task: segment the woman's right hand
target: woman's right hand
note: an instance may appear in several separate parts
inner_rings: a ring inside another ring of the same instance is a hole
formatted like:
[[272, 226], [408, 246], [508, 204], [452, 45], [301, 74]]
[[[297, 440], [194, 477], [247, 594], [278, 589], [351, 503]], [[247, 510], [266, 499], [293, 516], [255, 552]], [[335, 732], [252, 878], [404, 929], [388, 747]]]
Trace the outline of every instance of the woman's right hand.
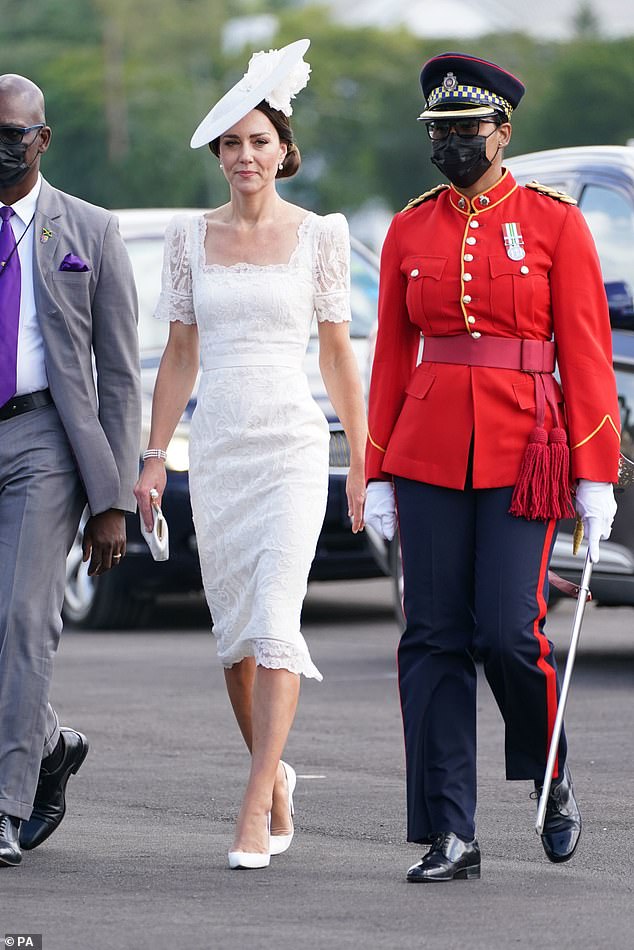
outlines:
[[150, 496], [150, 492], [153, 488], [158, 493], [158, 497], [154, 499], [154, 503], [160, 507], [167, 480], [165, 462], [160, 459], [149, 458], [145, 462], [140, 476], [134, 488], [134, 494], [137, 500], [143, 522], [147, 531], [151, 532], [153, 528], [152, 502]]

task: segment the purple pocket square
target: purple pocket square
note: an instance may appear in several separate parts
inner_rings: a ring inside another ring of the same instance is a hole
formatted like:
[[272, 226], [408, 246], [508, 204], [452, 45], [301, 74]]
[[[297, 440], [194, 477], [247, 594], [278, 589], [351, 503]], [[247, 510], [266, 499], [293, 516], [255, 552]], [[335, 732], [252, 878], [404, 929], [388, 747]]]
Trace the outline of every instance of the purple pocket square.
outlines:
[[69, 252], [65, 257], [60, 265], [59, 270], [64, 271], [84, 272], [90, 270], [90, 267], [79, 257]]

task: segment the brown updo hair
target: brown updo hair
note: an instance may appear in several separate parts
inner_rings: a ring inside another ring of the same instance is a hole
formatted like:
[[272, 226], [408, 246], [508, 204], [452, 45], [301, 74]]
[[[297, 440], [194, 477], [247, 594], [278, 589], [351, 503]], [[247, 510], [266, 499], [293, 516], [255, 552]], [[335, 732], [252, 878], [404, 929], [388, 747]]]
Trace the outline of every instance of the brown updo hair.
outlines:
[[[294, 140], [294, 135], [287, 116], [281, 111], [273, 108], [264, 100], [257, 104], [254, 108], [263, 113], [270, 121], [278, 134], [280, 141], [287, 144], [287, 152], [282, 164], [283, 168], [277, 171], [276, 178], [280, 179], [293, 177], [298, 171], [301, 165], [301, 154]], [[209, 147], [215, 156], [219, 158], [220, 148], [220, 136], [209, 143]]]

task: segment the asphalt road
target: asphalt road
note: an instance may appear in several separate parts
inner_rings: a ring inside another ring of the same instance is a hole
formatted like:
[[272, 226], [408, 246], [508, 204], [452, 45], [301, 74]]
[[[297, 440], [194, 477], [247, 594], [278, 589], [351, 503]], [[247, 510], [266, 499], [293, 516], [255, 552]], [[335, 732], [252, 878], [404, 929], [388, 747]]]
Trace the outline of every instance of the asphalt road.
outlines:
[[[444, 885], [408, 885], [404, 873], [422, 850], [404, 842], [404, 768], [395, 672], [396, 629], [391, 616], [387, 581], [311, 586], [305, 610], [304, 631], [325, 681], [303, 685], [300, 709], [286, 755], [298, 772], [296, 837], [289, 852], [263, 871], [230, 872], [225, 859], [248, 762], [230, 711], [201, 607], [165, 605], [149, 627], [137, 632], [93, 634], [67, 630], [57, 662], [53, 698], [64, 722], [85, 732], [92, 742], [89, 758], [69, 786], [67, 818], [56, 834], [38, 850], [26, 854], [21, 868], [0, 871], [0, 944], [4, 933], [42, 933], [44, 950], [269, 948], [315, 950], [427, 948], [493, 950], [516, 948], [631, 948], [634, 944], [634, 739], [634, 611], [589, 607], [568, 712], [569, 757], [586, 826], [576, 857], [564, 867], [548, 864], [535, 831], [529, 784], [504, 782], [501, 723], [484, 681], [479, 696], [479, 836], [483, 854], [482, 880]], [[563, 650], [569, 636], [572, 604], [561, 604], [551, 613], [550, 634]]]

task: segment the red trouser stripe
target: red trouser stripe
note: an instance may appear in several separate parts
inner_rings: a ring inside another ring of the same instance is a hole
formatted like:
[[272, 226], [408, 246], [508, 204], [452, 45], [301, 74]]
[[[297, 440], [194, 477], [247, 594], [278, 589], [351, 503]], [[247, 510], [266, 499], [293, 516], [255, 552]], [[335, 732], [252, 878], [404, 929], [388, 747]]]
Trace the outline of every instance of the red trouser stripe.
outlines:
[[[547, 605], [544, 595], [544, 587], [549, 559], [549, 554], [557, 521], [552, 519], [548, 524], [543, 547], [536, 597], [539, 610], [534, 622], [533, 631], [540, 648], [540, 655], [536, 665], [543, 672], [546, 678], [547, 728], [547, 741], [545, 755], [546, 760], [556, 718], [558, 701], [557, 694], [557, 678], [555, 669], [547, 660], [550, 648], [547, 638], [540, 629], [540, 622], [545, 618], [547, 611]], [[557, 756], [553, 775], [556, 779], [559, 774], [559, 760]]]

